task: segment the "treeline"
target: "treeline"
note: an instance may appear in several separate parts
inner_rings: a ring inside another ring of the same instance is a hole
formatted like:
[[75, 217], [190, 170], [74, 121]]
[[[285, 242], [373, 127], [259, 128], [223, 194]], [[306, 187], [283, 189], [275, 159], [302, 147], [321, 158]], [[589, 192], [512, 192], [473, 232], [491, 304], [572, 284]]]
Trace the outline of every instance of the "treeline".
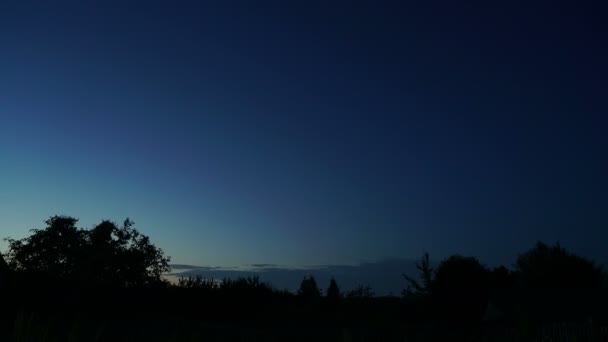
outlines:
[[418, 274], [404, 274], [404, 289], [401, 297], [376, 297], [369, 285], [343, 292], [335, 278], [322, 286], [311, 276], [303, 278], [297, 293], [275, 288], [256, 277], [216, 280], [199, 277], [181, 278], [177, 284], [171, 284], [162, 277], [169, 269], [169, 258], [144, 235], [138, 232], [128, 218], [121, 226], [106, 220], [91, 229], [77, 228], [77, 219], [56, 215], [47, 220], [45, 229], [33, 230], [31, 235], [23, 239], [8, 239], [8, 249], [0, 259], [0, 289], [2, 296], [0, 339], [17, 338], [25, 333], [27, 340], [39, 340], [40, 336], [53, 336], [53, 340], [63, 340], [77, 330], [77, 340], [196, 340], [200, 333], [207, 340], [353, 340], [493, 340], [506, 337], [512, 340], [535, 340], [544, 337], [554, 324], [568, 324], [581, 328], [570, 340], [608, 339], [608, 279], [602, 267], [557, 245], [549, 245], [539, 242], [529, 250], [519, 255], [512, 268], [502, 267], [487, 268], [476, 257], [453, 255], [433, 265], [427, 253], [417, 263]]
[[[534, 336], [538, 328], [560, 322], [596, 323], [598, 327], [606, 326], [608, 315], [608, 278], [602, 267], [587, 259], [569, 252], [558, 244], [551, 246], [539, 241], [533, 248], [519, 255], [512, 269], [502, 266], [491, 268], [484, 266], [477, 258], [458, 255], [449, 256], [433, 267], [427, 253], [417, 263], [418, 274], [404, 274], [404, 289], [401, 297], [394, 300], [399, 302], [398, 309], [393, 310], [406, 322], [415, 322], [418, 327], [430, 324], [442, 327], [445, 331], [464, 330], [477, 330], [479, 334], [481, 328], [496, 327], [512, 328], [527, 336]], [[238, 293], [256, 292], [260, 295], [293, 298], [300, 303], [324, 305], [324, 309], [351, 305], [355, 303], [378, 303], [384, 300], [390, 302], [391, 298], [376, 298], [370, 286], [362, 286], [343, 294], [336, 280], [332, 278], [325, 291], [318, 286], [313, 276], [303, 278], [297, 293], [276, 290], [256, 278], [217, 281], [201, 278], [181, 278], [176, 286], [185, 289], [192, 289], [212, 295], [225, 295], [229, 297]]]

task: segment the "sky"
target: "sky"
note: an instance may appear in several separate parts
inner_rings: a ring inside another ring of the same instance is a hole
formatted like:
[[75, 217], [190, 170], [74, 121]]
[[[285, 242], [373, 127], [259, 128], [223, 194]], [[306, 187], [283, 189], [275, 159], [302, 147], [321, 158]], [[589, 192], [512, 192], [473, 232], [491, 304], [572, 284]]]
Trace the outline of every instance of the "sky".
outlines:
[[557, 242], [577, 253], [608, 263], [604, 242], [608, 241], [607, 72], [608, 49], [605, 11], [596, 4], [527, 2], [381, 1], [30, 1], [0, 1], [0, 237], [22, 238], [55, 213], [78, 217], [80, 226], [92, 227], [104, 218], [122, 222], [127, 216], [177, 263], [208, 266], [228, 266], [266, 263], [302, 267], [309, 265], [348, 265], [390, 258], [413, 259], [428, 251], [434, 259], [455, 253], [478, 256], [483, 262], [512, 264], [518, 254], [532, 247], [536, 241]]

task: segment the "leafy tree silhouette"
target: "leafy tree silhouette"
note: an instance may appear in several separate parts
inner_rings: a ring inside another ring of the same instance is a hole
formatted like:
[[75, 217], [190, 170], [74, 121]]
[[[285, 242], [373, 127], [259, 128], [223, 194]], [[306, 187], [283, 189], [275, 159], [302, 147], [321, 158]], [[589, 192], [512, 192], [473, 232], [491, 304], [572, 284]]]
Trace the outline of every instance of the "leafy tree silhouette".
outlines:
[[335, 279], [331, 277], [330, 283], [327, 290], [327, 299], [331, 301], [336, 301], [340, 299], [342, 295]]
[[570, 253], [560, 246], [559, 243], [554, 246], [549, 246], [539, 241], [535, 247], [519, 256], [516, 263], [516, 270], [524, 287], [537, 289], [556, 288], [568, 289], [599, 288], [603, 285], [604, 273], [601, 266], [596, 265], [591, 261], [579, 256]]
[[508, 311], [512, 311], [513, 299], [513, 292], [515, 285], [515, 277], [514, 273], [502, 265], [494, 268], [488, 273], [488, 304], [483, 318], [487, 321], [497, 321], [506, 318], [506, 314]]
[[424, 316], [430, 314], [426, 311], [432, 308], [431, 315], [443, 320], [461, 323], [480, 320], [487, 304], [488, 290], [488, 271], [475, 257], [465, 257], [458, 255], [451, 256], [441, 262], [434, 271], [430, 266], [430, 260], [427, 252], [416, 265], [419, 272], [420, 281], [408, 275], [403, 275], [408, 282], [408, 286], [403, 292], [404, 298], [423, 300], [421, 307], [425, 310]]
[[605, 274], [600, 266], [596, 265], [591, 261], [567, 251], [558, 244], [551, 246], [539, 241], [533, 248], [519, 256], [515, 265], [515, 271], [524, 306], [533, 316], [543, 320], [554, 319], [563, 319], [568, 317], [588, 315], [597, 310], [601, 301], [603, 290]]
[[315, 279], [312, 275], [308, 277], [304, 277], [300, 285], [298, 292], [298, 296], [308, 299], [315, 299], [321, 297], [321, 291], [318, 287]]
[[514, 276], [512, 272], [504, 266], [502, 265], [492, 269], [489, 274], [489, 287], [493, 289], [506, 289], [514, 287]]
[[432, 284], [432, 291], [439, 291], [455, 289], [460, 290], [475, 289], [475, 290], [487, 288], [488, 270], [474, 257], [466, 257], [458, 255], [453, 255], [439, 263], [437, 268], [435, 274]]
[[43, 229], [34, 229], [29, 237], [18, 240], [8, 238], [9, 248], [7, 255], [10, 267], [15, 270], [41, 274], [59, 279], [94, 284], [104, 284], [120, 286], [137, 286], [162, 283], [161, 273], [169, 271], [169, 258], [164, 256], [163, 251], [152, 244], [147, 236], [139, 233], [133, 226], [133, 222], [127, 219], [121, 227], [117, 227], [113, 222], [105, 220], [91, 230], [76, 228], [77, 219], [65, 216], [54, 216], [46, 221], [47, 227]]
[[453, 321], [477, 321], [481, 318], [487, 306], [488, 294], [488, 287], [489, 271], [474, 257], [466, 257], [458, 255], [453, 255], [441, 262], [438, 266], [435, 272], [435, 276], [432, 283], [431, 291], [440, 312], [444, 317]]
[[[0, 291], [4, 292], [7, 285], [10, 280], [10, 269], [7, 263], [6, 263], [2, 254], [0, 254]], [[2, 318], [1, 316], [0, 314], [0, 318]]]
[[0, 276], [2, 276], [8, 273], [10, 270], [8, 265], [4, 259], [3, 255], [1, 253], [0, 256]]

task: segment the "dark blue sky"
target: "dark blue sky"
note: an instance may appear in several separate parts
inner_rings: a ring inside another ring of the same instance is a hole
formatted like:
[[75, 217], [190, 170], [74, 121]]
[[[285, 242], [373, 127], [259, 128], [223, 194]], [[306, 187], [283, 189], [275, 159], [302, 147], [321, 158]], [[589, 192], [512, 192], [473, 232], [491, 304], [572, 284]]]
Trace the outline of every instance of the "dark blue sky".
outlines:
[[119, 221], [128, 216], [177, 262], [202, 265], [235, 265], [261, 263], [288, 265], [341, 264], [390, 257], [414, 258], [426, 251], [439, 258], [455, 252], [477, 255], [486, 263], [509, 262], [539, 239], [554, 242], [588, 256], [606, 261], [608, 194], [607, 127], [608, 34], [603, 9], [576, 3], [535, 5], [417, 1], [413, 2], [266, 2], [78, 1], [1, 1], [0, 12], [0, 228], [3, 236], [22, 237], [52, 214], [74, 215], [88, 228], [105, 217]]

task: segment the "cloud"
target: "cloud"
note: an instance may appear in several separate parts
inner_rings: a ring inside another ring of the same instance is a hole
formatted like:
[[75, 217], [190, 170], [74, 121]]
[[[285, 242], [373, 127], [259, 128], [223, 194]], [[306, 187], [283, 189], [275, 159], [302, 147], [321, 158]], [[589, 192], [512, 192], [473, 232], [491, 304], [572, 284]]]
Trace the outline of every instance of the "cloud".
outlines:
[[[172, 264], [168, 265], [170, 266], [172, 273], [169, 274], [181, 274], [185, 273], [189, 271], [199, 271], [203, 272], [204, 271], [221, 270], [238, 269], [235, 267], [230, 267], [208, 266], [199, 266], [179, 264]], [[174, 272], [177, 271], [179, 272]]]
[[306, 276], [311, 275], [315, 277], [320, 287], [324, 289], [328, 286], [331, 277], [335, 278], [342, 290], [347, 291], [361, 285], [370, 285], [377, 295], [400, 295], [401, 291], [407, 286], [402, 274], [416, 275], [415, 261], [409, 259], [391, 258], [372, 262], [365, 262], [358, 265], [321, 265], [303, 269], [288, 268], [270, 264], [252, 264], [253, 269], [230, 269], [215, 267], [196, 267], [179, 273], [178, 276], [201, 276], [206, 278], [215, 279], [233, 278], [253, 276], [259, 276], [261, 280], [266, 281], [276, 288], [296, 291], [302, 279]]
[[262, 268], [275, 267], [279, 267], [279, 265], [275, 264], [271, 264], [262, 263], [258, 264], [252, 264], [249, 266], [256, 268]]
[[171, 264], [170, 266], [171, 270], [176, 270], [189, 269], [193, 269], [202, 268], [199, 266], [188, 265], [180, 264]]

